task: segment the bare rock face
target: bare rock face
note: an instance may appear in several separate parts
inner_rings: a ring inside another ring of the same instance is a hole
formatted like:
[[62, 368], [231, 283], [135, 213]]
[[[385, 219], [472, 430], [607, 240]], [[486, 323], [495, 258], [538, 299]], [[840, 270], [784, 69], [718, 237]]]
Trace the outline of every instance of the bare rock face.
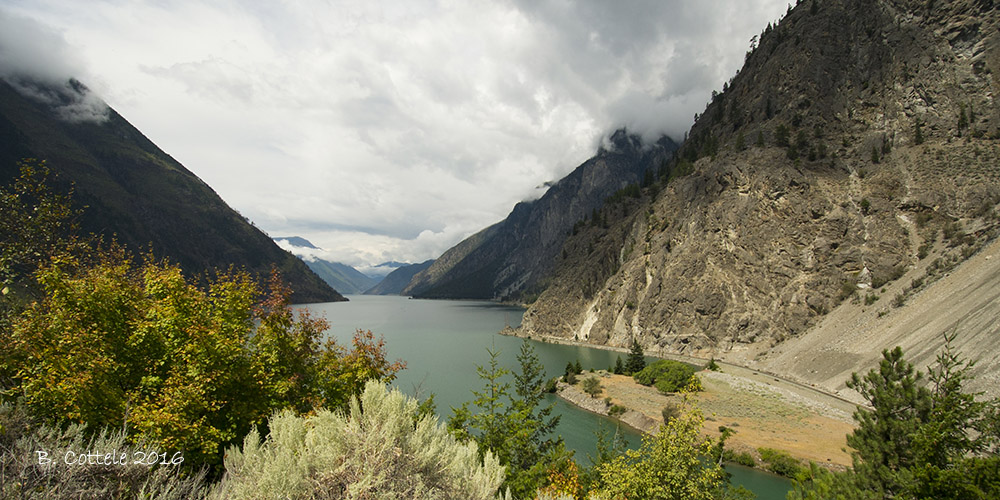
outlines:
[[603, 149], [553, 186], [538, 200], [518, 203], [506, 219], [466, 239], [442, 255], [431, 267], [413, 277], [402, 294], [426, 298], [468, 298], [509, 300], [532, 294], [551, 273], [564, 241], [576, 223], [587, 217], [610, 196], [620, 189], [640, 182], [647, 171], [655, 171], [669, 159], [677, 146], [666, 136], [654, 144], [642, 144], [638, 137], [619, 129], [611, 138], [611, 148]]
[[1000, 71], [999, 10], [990, 2], [958, 1], [927, 10], [927, 2], [892, 0], [835, 0], [800, 4], [776, 26], [767, 28], [743, 68], [712, 101], [694, 125], [668, 177], [642, 192], [641, 198], [606, 204], [601, 212], [609, 227], [590, 226], [567, 240], [552, 283], [525, 314], [521, 334], [569, 338], [591, 343], [627, 346], [635, 338], [652, 354], [659, 352], [724, 356], [746, 351], [763, 352], [789, 338], [800, 336], [845, 300], [863, 301], [916, 265], [929, 247], [972, 248], [997, 234], [994, 207], [1000, 200], [1000, 113], [995, 101]]

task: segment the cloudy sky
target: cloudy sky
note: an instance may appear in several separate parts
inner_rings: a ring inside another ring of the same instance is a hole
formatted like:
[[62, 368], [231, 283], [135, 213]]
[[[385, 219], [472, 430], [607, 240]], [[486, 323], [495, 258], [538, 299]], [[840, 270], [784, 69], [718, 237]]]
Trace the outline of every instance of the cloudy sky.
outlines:
[[699, 0], [595, 1], [539, 0], [456, 1], [216, 0], [0, 0], [0, 74], [30, 71], [49, 79], [76, 76], [166, 151], [211, 185], [228, 203], [273, 236], [301, 235], [326, 251], [323, 256], [363, 268], [387, 260], [418, 262], [436, 256], [471, 233], [503, 218], [517, 201], [540, 196], [542, 183], [562, 177], [593, 154], [602, 137], [624, 125], [649, 137], [664, 133], [679, 139], [711, 95], [740, 68], [751, 37], [784, 14], [788, 0]]

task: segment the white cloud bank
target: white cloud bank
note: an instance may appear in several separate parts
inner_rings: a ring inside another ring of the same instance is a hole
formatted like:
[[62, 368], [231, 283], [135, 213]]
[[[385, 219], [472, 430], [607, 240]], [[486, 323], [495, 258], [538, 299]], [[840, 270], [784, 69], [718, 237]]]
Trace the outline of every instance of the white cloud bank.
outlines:
[[[273, 235], [301, 235], [327, 250], [331, 259], [358, 266], [392, 260], [417, 262], [434, 257], [466, 236], [504, 217], [518, 200], [538, 197], [537, 185], [560, 178], [593, 153], [602, 136], [622, 125], [651, 137], [664, 132], [678, 140], [708, 99], [740, 66], [750, 38], [785, 11], [786, 2], [771, 0], [572, 2], [562, 0], [381, 2], [192, 0], [140, 1], [6, 0], [6, 16], [49, 29], [2, 35], [5, 58], [51, 69], [59, 78], [70, 69], [159, 145], [214, 187], [226, 201]], [[48, 39], [44, 45], [7, 44], [18, 37]]]
[[107, 119], [109, 110], [106, 104], [95, 94], [79, 83], [78, 79], [87, 77], [87, 73], [59, 33], [32, 19], [11, 15], [0, 8], [0, 77], [23, 94], [50, 106], [64, 119], [72, 122], [89, 121], [101, 122]]

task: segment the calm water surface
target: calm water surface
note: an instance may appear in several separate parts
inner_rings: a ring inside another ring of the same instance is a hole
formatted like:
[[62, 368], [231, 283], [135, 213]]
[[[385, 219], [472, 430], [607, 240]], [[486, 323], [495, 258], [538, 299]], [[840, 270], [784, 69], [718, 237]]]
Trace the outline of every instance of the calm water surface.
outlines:
[[[488, 348], [499, 351], [499, 364], [509, 369], [518, 369], [516, 358], [522, 339], [495, 334], [506, 325], [519, 326], [524, 309], [477, 301], [413, 300], [396, 296], [348, 296], [349, 302], [308, 305], [310, 311], [324, 315], [330, 324], [329, 334], [345, 345], [349, 345], [352, 336], [357, 329], [371, 330], [378, 336], [384, 336], [390, 360], [403, 359], [407, 365], [393, 384], [404, 392], [424, 399], [433, 392], [439, 415], [445, 420], [451, 413], [451, 408], [473, 399], [472, 390], [482, 389], [482, 382], [476, 374], [476, 366], [488, 363]], [[575, 451], [579, 463], [589, 465], [588, 456], [596, 455], [594, 432], [602, 426], [612, 432], [617, 428], [613, 420], [581, 410], [550, 394], [547, 401], [556, 403], [556, 412], [563, 416], [556, 432], [562, 435], [568, 448]], [[549, 377], [561, 375], [567, 363], [579, 360], [584, 370], [612, 367], [620, 353], [592, 348], [533, 342], [535, 350]], [[733, 483], [746, 486], [761, 500], [782, 500], [789, 487], [788, 481], [754, 470], [734, 466], [726, 468], [733, 474]], [[619, 429], [633, 447], [638, 447], [641, 438], [638, 433], [624, 426]]]

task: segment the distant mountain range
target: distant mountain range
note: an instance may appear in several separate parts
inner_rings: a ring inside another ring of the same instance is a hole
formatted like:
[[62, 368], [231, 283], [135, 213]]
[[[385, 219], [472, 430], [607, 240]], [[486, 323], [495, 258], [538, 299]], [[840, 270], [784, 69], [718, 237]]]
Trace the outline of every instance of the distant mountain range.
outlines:
[[376, 285], [364, 293], [367, 295], [400, 295], [412, 279], [414, 275], [428, 268], [433, 264], [434, 260], [432, 259], [421, 263], [408, 265], [404, 264], [399, 267], [387, 275]]
[[259, 275], [268, 274], [274, 265], [293, 288], [293, 300], [300, 303], [346, 300], [298, 259], [281, 249], [266, 235], [224, 202], [208, 185], [163, 151], [112, 109], [108, 109], [106, 119], [89, 120], [67, 119], [67, 104], [95, 99], [84, 86], [74, 81], [62, 87], [27, 82], [35, 97], [27, 97], [4, 80], [0, 80], [0, 183], [8, 183], [18, 175], [17, 161], [30, 157], [46, 160], [50, 170], [58, 176], [56, 189], [67, 190], [72, 182], [75, 186], [74, 202], [85, 209], [80, 223], [82, 230], [115, 239], [137, 254], [151, 249], [156, 256], [168, 258], [192, 274], [203, 274], [235, 266]]
[[338, 262], [329, 261], [315, 256], [310, 250], [322, 250], [307, 239], [296, 236], [289, 237], [277, 237], [273, 239], [290, 247], [290, 251], [301, 258], [309, 268], [335, 289], [345, 294], [398, 295], [409, 282], [414, 274], [429, 267], [433, 260], [418, 264], [410, 264], [394, 261], [384, 262], [375, 266], [366, 274], [349, 265]]
[[295, 235], [290, 237], [274, 237], [275, 242], [289, 244], [291, 253], [303, 260], [305, 264], [330, 286], [342, 293], [349, 294], [360, 294], [377, 284], [380, 280], [367, 275], [348, 265], [337, 262], [332, 262], [316, 257], [305, 250], [322, 250], [306, 239]]

